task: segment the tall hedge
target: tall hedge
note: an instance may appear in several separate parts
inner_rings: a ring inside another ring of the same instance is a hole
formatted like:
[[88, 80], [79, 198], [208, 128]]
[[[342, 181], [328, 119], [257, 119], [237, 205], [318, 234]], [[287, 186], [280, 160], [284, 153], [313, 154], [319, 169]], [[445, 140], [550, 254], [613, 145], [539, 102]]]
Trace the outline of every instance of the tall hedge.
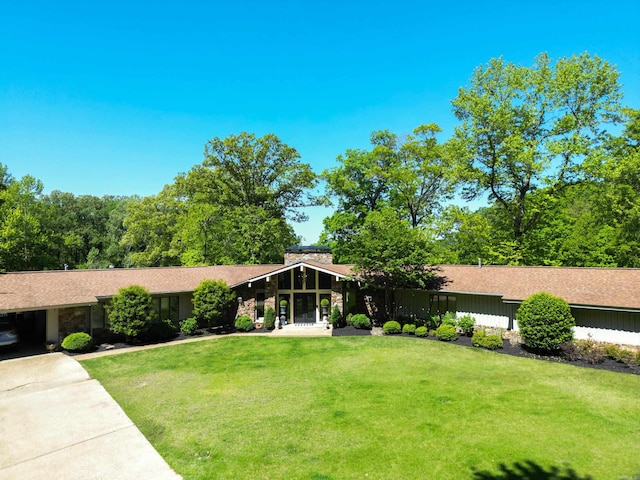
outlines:
[[224, 315], [236, 298], [224, 281], [210, 280], [203, 280], [195, 289], [193, 295], [193, 312], [196, 318], [200, 321], [206, 323], [208, 327], [219, 326], [223, 324]]
[[573, 340], [573, 329], [575, 322], [568, 303], [563, 299], [545, 292], [541, 292], [533, 295], [523, 301], [516, 314], [520, 333], [527, 347], [547, 351], [557, 351], [563, 343]]
[[110, 303], [106, 307], [109, 323], [109, 327], [112, 332], [119, 334], [124, 334], [127, 338], [136, 337], [147, 330], [150, 324], [156, 317], [156, 313], [153, 307], [152, 296], [144, 287], [136, 285], [131, 286], [119, 289], [118, 294], [113, 297]]

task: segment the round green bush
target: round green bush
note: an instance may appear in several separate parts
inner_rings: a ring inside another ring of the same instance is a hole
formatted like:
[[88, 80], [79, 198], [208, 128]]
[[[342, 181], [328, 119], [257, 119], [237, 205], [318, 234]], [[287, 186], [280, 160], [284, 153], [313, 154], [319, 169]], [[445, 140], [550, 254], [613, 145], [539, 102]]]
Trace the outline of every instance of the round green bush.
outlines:
[[415, 335], [418, 337], [427, 337], [428, 333], [428, 330], [426, 326], [419, 326], [421, 327], [417, 327], [415, 331]]
[[417, 327], [413, 324], [405, 324], [402, 328], [402, 333], [405, 334], [415, 334], [416, 328]]
[[397, 334], [401, 333], [402, 329], [399, 322], [395, 321], [391, 320], [393, 321], [387, 321], [383, 326], [383, 333], [387, 335], [393, 334]]
[[568, 304], [565, 300], [545, 292], [541, 292], [531, 296], [523, 301], [516, 314], [520, 333], [527, 347], [545, 351], [558, 351], [563, 343], [572, 342], [575, 322]]
[[479, 330], [473, 334], [472, 339], [472, 344], [475, 346], [489, 349], [490, 350], [494, 350], [498, 348], [502, 348], [503, 344], [502, 338], [498, 335], [494, 334], [487, 335], [485, 331]]
[[197, 332], [198, 326], [197, 320], [193, 316], [185, 319], [180, 322], [180, 331], [186, 335], [192, 336]]
[[444, 341], [453, 341], [457, 339], [457, 333], [456, 329], [453, 325], [449, 324], [441, 324], [436, 330], [436, 336], [439, 340]]
[[263, 325], [266, 330], [272, 330], [276, 327], [275, 326], [276, 313], [274, 309], [275, 308], [269, 307], [265, 310], [264, 319], [264, 323]]
[[77, 332], [66, 336], [63, 340], [61, 345], [63, 349], [67, 350], [71, 352], [85, 352], [91, 350], [93, 347], [93, 341], [92, 337], [88, 334], [83, 332]]
[[351, 321], [352, 325], [357, 329], [370, 329], [371, 327], [371, 323], [370, 318], [363, 314], [357, 314], [352, 316]]
[[326, 298], [323, 298], [320, 303], [321, 307], [328, 307], [330, 305], [330, 301]]
[[139, 337], [142, 341], [151, 342], [160, 342], [173, 339], [177, 335], [177, 331], [176, 327], [170, 319], [162, 320], [164, 321], [152, 323], [146, 331], [139, 335]]
[[235, 326], [236, 330], [241, 331], [247, 332], [255, 329], [253, 322], [250, 317], [246, 315], [241, 315], [243, 316], [238, 317], [235, 322]]

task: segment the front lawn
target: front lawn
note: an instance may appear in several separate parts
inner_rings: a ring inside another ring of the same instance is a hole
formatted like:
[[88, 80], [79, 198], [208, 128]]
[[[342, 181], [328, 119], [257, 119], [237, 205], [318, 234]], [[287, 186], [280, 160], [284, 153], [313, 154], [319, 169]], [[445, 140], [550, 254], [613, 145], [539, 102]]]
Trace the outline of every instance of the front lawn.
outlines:
[[[568, 478], [618, 479], [640, 474], [640, 377], [501, 355], [488, 351], [399, 337], [273, 338], [249, 336], [222, 338], [86, 360], [81, 363], [108, 390], [166, 460], [185, 479], [449, 479]], [[552, 471], [555, 467], [566, 476], [528, 477], [521, 472]]]

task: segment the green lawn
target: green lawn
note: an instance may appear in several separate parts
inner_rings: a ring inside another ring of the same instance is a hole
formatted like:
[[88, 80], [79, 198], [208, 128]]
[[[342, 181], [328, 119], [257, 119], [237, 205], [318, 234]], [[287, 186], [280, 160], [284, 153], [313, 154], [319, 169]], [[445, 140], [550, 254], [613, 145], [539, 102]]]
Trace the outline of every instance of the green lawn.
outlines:
[[[100, 381], [173, 468], [187, 479], [443, 479], [572, 478], [615, 479], [640, 474], [640, 377], [501, 355], [482, 350], [405, 337], [275, 338], [250, 336], [221, 338], [82, 361], [92, 376]], [[518, 465], [545, 471], [574, 469], [576, 476], [509, 476], [505, 471], [518, 471]]]

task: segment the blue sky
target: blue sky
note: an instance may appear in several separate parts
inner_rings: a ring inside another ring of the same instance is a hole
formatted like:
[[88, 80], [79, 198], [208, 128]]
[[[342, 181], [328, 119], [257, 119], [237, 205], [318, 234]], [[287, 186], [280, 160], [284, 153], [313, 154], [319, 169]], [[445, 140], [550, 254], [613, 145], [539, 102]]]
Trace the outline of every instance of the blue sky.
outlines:
[[[420, 124], [434, 122], [443, 127], [442, 142], [457, 124], [449, 106], [459, 87], [466, 85], [475, 67], [501, 55], [507, 60], [530, 66], [539, 52], [548, 52], [553, 59], [589, 51], [618, 66], [627, 105], [640, 109], [640, 1], [514, 1], [433, 2], [429, 1], [181, 1], [40, 2], [3, 0], [0, 16], [0, 159], [16, 178], [29, 173], [44, 182], [46, 192], [60, 190], [79, 194], [150, 195], [201, 161], [206, 140], [244, 131], [261, 135], [272, 132], [298, 151], [317, 173], [336, 165], [335, 158], [349, 148], [368, 148], [369, 132], [382, 128], [404, 135]], [[305, 243], [316, 242], [329, 209], [310, 209], [311, 221], [295, 226]]]

